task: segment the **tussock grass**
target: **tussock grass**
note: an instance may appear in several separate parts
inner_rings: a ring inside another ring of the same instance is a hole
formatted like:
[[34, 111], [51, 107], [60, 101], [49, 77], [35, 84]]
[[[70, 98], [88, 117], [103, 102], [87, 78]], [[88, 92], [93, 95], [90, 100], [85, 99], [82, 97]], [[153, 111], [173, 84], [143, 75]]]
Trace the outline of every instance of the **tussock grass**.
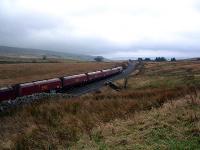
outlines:
[[[83, 135], [77, 143], [77, 144], [72, 147], [72, 149], [82, 149], [80, 148], [89, 149], [101, 149], [102, 147], [105, 149], [169, 149], [199, 149], [200, 143], [199, 144], [200, 138], [200, 97], [193, 95], [188, 95], [185, 97], [172, 102], [168, 102], [159, 108], [154, 108], [149, 111], [141, 111], [136, 113], [131, 117], [125, 120], [117, 119], [108, 123], [101, 124], [97, 127], [93, 129], [92, 133], [94, 137], [91, 141], [87, 136], [88, 135]], [[98, 141], [96, 141], [96, 137], [98, 137]]]

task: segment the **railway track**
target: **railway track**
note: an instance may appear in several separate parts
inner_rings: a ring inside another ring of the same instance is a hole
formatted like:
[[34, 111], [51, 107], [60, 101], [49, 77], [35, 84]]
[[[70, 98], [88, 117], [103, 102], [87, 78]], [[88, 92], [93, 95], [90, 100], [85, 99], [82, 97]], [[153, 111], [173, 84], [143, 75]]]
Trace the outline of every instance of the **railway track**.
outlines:
[[107, 78], [102, 80], [96, 81], [94, 82], [81, 87], [75, 87], [75, 88], [64, 91], [61, 92], [63, 93], [42, 93], [29, 96], [25, 97], [17, 98], [16, 100], [10, 101], [5, 102], [0, 104], [0, 112], [4, 112], [10, 109], [11, 108], [15, 108], [19, 106], [26, 105], [35, 102], [41, 101], [41, 99], [48, 100], [48, 98], [53, 97], [63, 97], [67, 98], [80, 96], [87, 93], [99, 90], [100, 88], [104, 87], [106, 82], [115, 81], [120, 79], [125, 78], [131, 73], [134, 71], [138, 63], [139, 62], [132, 62], [134, 63], [129, 62], [128, 65], [128, 67], [121, 73]]
[[129, 63], [127, 69], [125, 69], [122, 73], [105, 79], [91, 83], [82, 87], [77, 87], [73, 89], [67, 91], [65, 92], [69, 94], [70, 95], [75, 96], [79, 96], [90, 92], [95, 91], [103, 87], [103, 85], [104, 87], [106, 82], [112, 81], [112, 82], [120, 79], [125, 78], [131, 73], [135, 70], [136, 66], [138, 63], [136, 62], [134, 63]]

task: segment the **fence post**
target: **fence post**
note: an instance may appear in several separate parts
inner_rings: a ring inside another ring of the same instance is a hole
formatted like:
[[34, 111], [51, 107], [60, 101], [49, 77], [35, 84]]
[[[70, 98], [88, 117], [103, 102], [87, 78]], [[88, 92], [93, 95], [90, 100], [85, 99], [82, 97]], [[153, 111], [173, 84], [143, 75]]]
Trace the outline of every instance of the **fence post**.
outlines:
[[124, 89], [128, 88], [127, 87], [128, 82], [128, 78], [124, 78]]

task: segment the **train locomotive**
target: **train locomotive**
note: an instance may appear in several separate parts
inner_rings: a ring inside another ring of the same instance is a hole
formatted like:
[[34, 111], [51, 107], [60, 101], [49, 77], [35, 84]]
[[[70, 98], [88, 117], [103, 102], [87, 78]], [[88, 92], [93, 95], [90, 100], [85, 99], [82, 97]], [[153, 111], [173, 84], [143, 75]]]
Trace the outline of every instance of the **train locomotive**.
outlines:
[[122, 72], [123, 71], [123, 67], [121, 66], [114, 68], [96, 71], [94, 72], [90, 72], [82, 74], [67, 76], [45, 80], [35, 81], [27, 83], [23, 83], [14, 85], [9, 87], [5, 87], [0, 89], [0, 102], [2, 101], [13, 100], [17, 98], [17, 97], [21, 97], [30, 95], [38, 93], [46, 93], [57, 92], [62, 89], [68, 89], [72, 87], [85, 85], [86, 84], [99, 80], [118, 74]]

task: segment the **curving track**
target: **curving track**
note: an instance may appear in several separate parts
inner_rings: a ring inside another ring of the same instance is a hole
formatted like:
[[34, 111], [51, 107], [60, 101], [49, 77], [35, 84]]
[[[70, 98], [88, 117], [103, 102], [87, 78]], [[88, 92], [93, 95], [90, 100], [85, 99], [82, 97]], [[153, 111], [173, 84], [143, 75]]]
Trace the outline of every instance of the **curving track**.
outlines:
[[105, 79], [98, 81], [95, 82], [84, 86], [82, 87], [77, 87], [73, 89], [72, 89], [65, 92], [73, 96], [79, 96], [90, 92], [95, 91], [99, 89], [105, 85], [105, 82], [111, 81], [115, 81], [120, 79], [125, 78], [131, 73], [135, 70], [136, 66], [139, 63], [137, 62], [132, 62], [134, 63], [129, 62], [128, 65], [128, 66], [122, 73]]

